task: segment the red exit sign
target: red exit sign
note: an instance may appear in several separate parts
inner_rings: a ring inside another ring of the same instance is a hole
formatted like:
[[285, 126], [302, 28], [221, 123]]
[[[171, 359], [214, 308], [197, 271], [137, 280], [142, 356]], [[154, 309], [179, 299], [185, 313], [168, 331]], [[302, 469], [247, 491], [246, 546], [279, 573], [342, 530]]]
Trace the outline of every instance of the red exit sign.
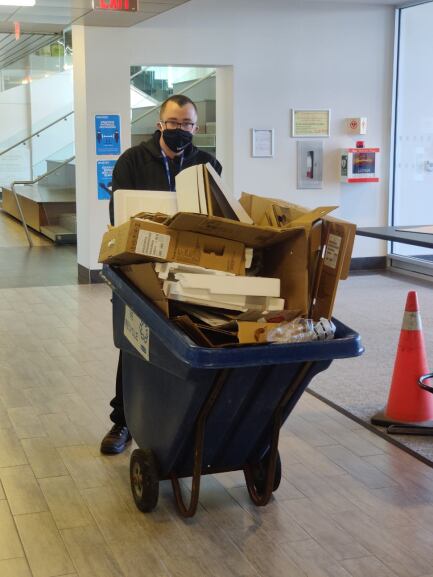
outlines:
[[95, 0], [95, 5], [97, 9], [111, 11], [119, 11], [133, 12], [137, 11], [138, 7], [138, 0]]

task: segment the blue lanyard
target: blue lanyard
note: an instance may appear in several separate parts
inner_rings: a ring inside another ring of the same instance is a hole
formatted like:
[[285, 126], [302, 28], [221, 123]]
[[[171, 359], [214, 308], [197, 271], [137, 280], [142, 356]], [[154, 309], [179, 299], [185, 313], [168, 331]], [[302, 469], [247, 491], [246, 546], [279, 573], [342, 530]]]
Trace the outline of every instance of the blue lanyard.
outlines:
[[[161, 151], [164, 163], [169, 189], [171, 191], [175, 191], [175, 187], [172, 182], [171, 175], [168, 158], [164, 151], [161, 148]], [[183, 153], [180, 157], [179, 169], [179, 173], [182, 168], [182, 167], [184, 159]]]

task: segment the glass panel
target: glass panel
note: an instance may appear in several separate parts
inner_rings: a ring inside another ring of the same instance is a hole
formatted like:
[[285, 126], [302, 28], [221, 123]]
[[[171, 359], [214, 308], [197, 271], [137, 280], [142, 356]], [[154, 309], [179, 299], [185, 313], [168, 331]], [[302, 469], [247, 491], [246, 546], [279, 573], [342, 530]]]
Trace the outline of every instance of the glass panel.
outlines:
[[0, 187], [9, 187], [13, 181], [24, 180], [31, 180], [45, 173], [74, 155], [74, 114], [70, 113], [67, 117], [59, 121], [27, 140], [23, 143], [0, 155]]
[[[431, 32], [433, 28], [433, 3], [428, 3], [407, 8], [401, 10], [400, 43], [398, 69], [395, 174], [394, 184], [393, 225], [400, 226], [433, 225], [433, 77], [429, 72], [433, 58], [433, 44]], [[433, 250], [403, 244], [393, 243], [393, 254], [412, 257], [422, 261], [433, 261]]]

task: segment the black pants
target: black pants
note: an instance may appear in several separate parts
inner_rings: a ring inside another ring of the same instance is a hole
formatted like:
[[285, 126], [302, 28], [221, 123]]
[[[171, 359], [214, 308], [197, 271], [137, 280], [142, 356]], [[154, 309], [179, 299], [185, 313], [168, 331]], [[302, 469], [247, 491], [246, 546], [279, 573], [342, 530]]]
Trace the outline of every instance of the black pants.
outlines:
[[112, 422], [118, 425], [125, 426], [126, 422], [124, 413], [123, 400], [123, 392], [122, 369], [122, 353], [120, 350], [119, 355], [119, 359], [116, 378], [116, 392], [115, 397], [111, 400], [110, 405], [113, 409], [112, 413], [110, 414], [110, 418]]

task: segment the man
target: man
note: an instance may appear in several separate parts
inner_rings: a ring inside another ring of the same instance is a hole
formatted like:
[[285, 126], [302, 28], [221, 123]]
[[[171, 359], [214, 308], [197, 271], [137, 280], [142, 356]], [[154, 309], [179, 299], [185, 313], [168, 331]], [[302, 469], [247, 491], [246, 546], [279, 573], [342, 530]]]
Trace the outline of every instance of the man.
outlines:
[[[156, 131], [151, 139], [129, 149], [120, 156], [114, 168], [112, 182], [112, 191], [119, 189], [156, 190], [175, 190], [175, 176], [180, 170], [195, 165], [209, 162], [220, 175], [222, 167], [215, 157], [196, 148], [192, 143], [192, 136], [198, 131], [196, 106], [188, 97], [181, 95], [173, 95], [161, 105], [160, 116]], [[113, 410], [109, 417], [114, 424], [101, 443], [101, 452], [105, 454], [116, 454], [122, 452], [131, 440], [131, 436], [127, 427], [123, 407], [122, 358], [120, 351], [116, 382], [116, 394], [110, 403]], [[113, 199], [111, 195], [110, 202], [110, 220], [113, 225]]]

